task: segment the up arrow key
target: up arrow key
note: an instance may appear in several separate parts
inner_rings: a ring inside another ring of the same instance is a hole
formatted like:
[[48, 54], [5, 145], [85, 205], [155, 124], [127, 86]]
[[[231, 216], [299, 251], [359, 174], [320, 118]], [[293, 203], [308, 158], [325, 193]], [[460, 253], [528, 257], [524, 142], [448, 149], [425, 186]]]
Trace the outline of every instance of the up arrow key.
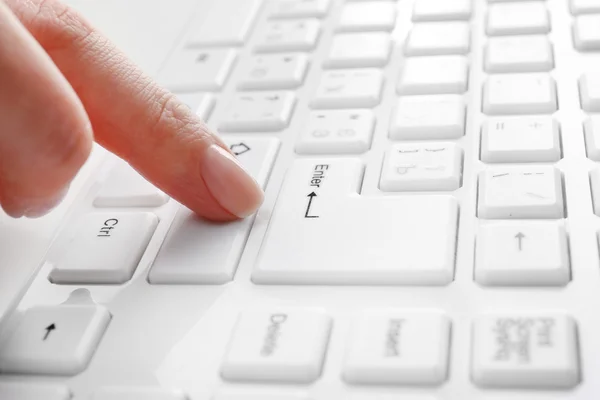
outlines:
[[481, 225], [478, 230], [475, 252], [475, 279], [479, 284], [487, 286], [504, 286], [508, 287], [521, 286], [535, 287], [542, 286], [563, 286], [568, 284], [571, 278], [571, 269], [568, 251], [568, 239], [564, 223], [559, 221], [503, 221]]
[[[22, 315], [19, 322], [11, 334], [3, 341], [0, 347], [0, 369], [1, 373], [32, 375], [49, 375], [72, 376], [79, 374], [86, 369], [102, 338], [111, 318], [110, 312], [105, 307], [93, 305], [67, 304], [30, 307]], [[48, 396], [35, 397], [47, 400]], [[5, 399], [2, 395], [0, 389], [0, 398]], [[22, 395], [15, 397], [22, 399]]]
[[45, 340], [43, 341], [48, 340], [47, 339], [51, 333], [53, 331], [56, 329], [56, 325], [53, 323], [44, 329], [46, 330], [43, 340]]
[[519, 251], [522, 251], [522, 242], [524, 237], [525, 239], [525, 235], [522, 232], [518, 232], [515, 236], [518, 242], [518, 245]]

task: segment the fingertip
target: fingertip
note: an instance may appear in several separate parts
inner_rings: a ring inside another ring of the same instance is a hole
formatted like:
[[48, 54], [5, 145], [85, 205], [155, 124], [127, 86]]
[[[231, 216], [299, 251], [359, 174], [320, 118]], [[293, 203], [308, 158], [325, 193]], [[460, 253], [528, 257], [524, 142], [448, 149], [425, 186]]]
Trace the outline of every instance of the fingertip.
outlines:
[[202, 158], [201, 175], [205, 182], [208, 189], [217, 202], [225, 209], [234, 215], [240, 218], [244, 218], [252, 215], [263, 202], [264, 196], [262, 189], [252, 177], [237, 160], [234, 156], [217, 144], [214, 144], [207, 147]]
[[2, 201], [2, 208], [6, 214], [15, 219], [23, 217], [33, 219], [44, 217], [60, 205], [68, 193], [69, 189], [69, 185], [54, 194], [49, 196], [34, 198], [4, 198]]

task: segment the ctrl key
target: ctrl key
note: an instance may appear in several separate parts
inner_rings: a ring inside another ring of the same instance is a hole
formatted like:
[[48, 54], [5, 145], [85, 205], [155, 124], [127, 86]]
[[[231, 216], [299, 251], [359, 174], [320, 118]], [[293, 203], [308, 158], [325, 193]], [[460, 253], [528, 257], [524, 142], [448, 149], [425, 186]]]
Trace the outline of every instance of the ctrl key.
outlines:
[[558, 313], [553, 314], [543, 313], [488, 315], [480, 318], [475, 322], [472, 361], [472, 378], [477, 385], [484, 387], [524, 388], [572, 388], [580, 381], [576, 324], [571, 317]]
[[61, 284], [115, 284], [127, 282], [132, 276], [145, 251], [158, 223], [158, 218], [153, 213], [139, 212], [123, 212], [119, 213], [92, 213], [83, 217], [74, 233], [73, 238], [62, 251], [57, 260], [51, 260], [54, 267], [49, 276], [51, 282]]
[[321, 374], [331, 328], [331, 318], [318, 310], [269, 311], [246, 311], [240, 315], [221, 369], [221, 374], [224, 379], [234, 381], [263, 381], [289, 383], [308, 383], [316, 380]]

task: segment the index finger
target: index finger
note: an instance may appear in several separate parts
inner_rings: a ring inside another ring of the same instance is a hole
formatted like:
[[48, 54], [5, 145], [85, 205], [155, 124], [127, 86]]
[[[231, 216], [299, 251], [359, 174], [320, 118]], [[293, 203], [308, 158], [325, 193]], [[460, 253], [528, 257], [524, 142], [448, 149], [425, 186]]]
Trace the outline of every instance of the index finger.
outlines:
[[49, 55], [75, 90], [88, 113], [97, 142], [124, 159], [156, 186], [203, 217], [216, 220], [227, 220], [249, 216], [263, 201], [263, 192], [252, 177], [248, 175], [228, 149], [187, 106], [148, 77], [76, 12], [57, 0], [8, 0], [8, 4]]

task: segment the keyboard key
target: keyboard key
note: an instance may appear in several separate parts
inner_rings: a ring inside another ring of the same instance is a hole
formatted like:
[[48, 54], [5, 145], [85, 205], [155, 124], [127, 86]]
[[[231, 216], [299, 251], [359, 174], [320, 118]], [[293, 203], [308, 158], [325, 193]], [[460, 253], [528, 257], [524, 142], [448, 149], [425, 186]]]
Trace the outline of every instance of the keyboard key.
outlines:
[[471, 18], [472, 10], [472, 0], [448, 0], [444, 1], [434, 0], [416, 0], [413, 9], [412, 22], [437, 21], [468, 20]]
[[272, 312], [266, 311], [246, 311], [241, 314], [236, 326], [221, 369], [221, 374], [225, 380], [242, 381], [266, 381], [300, 383], [308, 383], [314, 381], [320, 376], [326, 353], [332, 322], [330, 317], [318, 310], [277, 310]]
[[70, 400], [72, 396], [70, 390], [65, 386], [54, 384], [41, 384], [28, 382], [26, 383], [5, 383], [0, 383], [0, 398], [7, 400]]
[[277, 90], [294, 89], [300, 87], [303, 83], [309, 66], [308, 55], [300, 53], [287, 53], [289, 54], [266, 55], [255, 56], [250, 59], [247, 65], [244, 66], [238, 85], [238, 89], [243, 90]]
[[[253, 222], [252, 218], [225, 223], [216, 223], [198, 218], [191, 210], [181, 206], [177, 213], [149, 274], [149, 283], [154, 284], [219, 284], [232, 281]], [[264, 189], [279, 148], [279, 140], [272, 138], [242, 138], [227, 135], [223, 138], [242, 164]]]
[[587, 119], [584, 124], [585, 138], [587, 153], [587, 157], [595, 161], [600, 161], [600, 116], [594, 116]]
[[480, 173], [479, 178], [479, 192], [478, 217], [486, 219], [558, 219], [564, 217], [564, 203], [563, 199], [561, 173], [552, 166], [523, 166], [519, 167], [506, 167], [489, 169]]
[[71, 284], [75, 283], [88, 284], [114, 284], [123, 283], [131, 279], [153, 235], [159, 220], [153, 213], [137, 212], [93, 213], [83, 216], [67, 248], [63, 249], [62, 253], [53, 263], [54, 267], [49, 276], [51, 282], [59, 284]]
[[[280, 192], [252, 277], [253, 283], [268, 284], [396, 285], [445, 285], [453, 281], [458, 210], [456, 200], [449, 196], [364, 197], [357, 195], [361, 182], [364, 168], [361, 160], [349, 158], [315, 158], [296, 160], [288, 172]], [[295, 240], [289, 240], [292, 234]]]
[[556, 85], [554, 80], [549, 74], [511, 74], [493, 75], [488, 77], [484, 85], [483, 111], [487, 114], [492, 115], [523, 114], [549, 114], [555, 112], [557, 109]]
[[594, 212], [596, 215], [600, 216], [600, 170], [597, 166], [596, 168], [592, 169], [590, 173], [590, 181]]
[[462, 137], [465, 132], [465, 122], [466, 108], [462, 96], [454, 95], [443, 95], [439, 96], [404, 96], [398, 98], [397, 105], [391, 119], [390, 138], [395, 140], [452, 139]]
[[170, 90], [176, 92], [219, 91], [224, 86], [236, 60], [237, 54], [235, 50], [229, 49], [214, 49], [200, 50], [187, 49], [174, 53], [160, 73], [158, 79], [160, 83]]
[[339, 34], [333, 37], [331, 48], [327, 57], [324, 61], [325, 68], [345, 68], [368, 67], [382, 67], [387, 64], [390, 56], [392, 42], [389, 34], [376, 32], [374, 33], [357, 33]]
[[483, 122], [481, 146], [481, 160], [485, 162], [494, 163], [547, 162], [555, 162], [560, 160], [561, 156], [559, 125], [553, 118], [544, 116], [538, 117], [526, 116], [522, 117], [503, 117], [491, 118]]
[[585, 14], [592, 13], [590, 14], [596, 13], [600, 13], [600, 0], [570, 0], [570, 7], [572, 14], [576, 15]]
[[600, 112], [600, 73], [588, 73], [583, 75], [582, 75], [579, 81], [579, 86], [581, 102], [583, 110], [587, 112]]
[[289, 125], [296, 103], [296, 98], [294, 92], [289, 92], [251, 92], [236, 94], [233, 100], [230, 104], [224, 117], [218, 125], [218, 130], [225, 132], [274, 132], [284, 130]]
[[265, 23], [263, 29], [259, 34], [256, 46], [255, 51], [259, 53], [282, 52], [305, 51], [310, 51], [314, 49], [319, 38], [321, 30], [319, 21], [315, 19], [303, 19], [305, 20], [275, 21]]
[[61, 305], [59, 306], [42, 306], [31, 308], [24, 312], [19, 323], [0, 349], [0, 371], [5, 373], [28, 374], [61, 375], [75, 375], [86, 369], [112, 317], [106, 308], [93, 305]]
[[210, 8], [201, 8], [196, 20], [190, 25], [192, 28], [187, 38], [187, 45], [190, 47], [212, 47], [235, 46], [242, 46], [248, 38], [251, 29], [258, 15], [263, 0], [246, 0], [242, 2], [235, 0], [220, 0]]
[[343, 376], [347, 382], [355, 384], [422, 384], [429, 385], [440, 384], [446, 380], [448, 371], [450, 336], [450, 321], [443, 313], [433, 311], [410, 312], [399, 310], [397, 311], [373, 312], [365, 313], [354, 325], [354, 329], [344, 363]]
[[178, 93], [177, 97], [193, 111], [200, 118], [205, 121], [207, 121], [211, 114], [214, 108], [215, 104], [215, 98], [213, 94], [199, 92], [201, 93]]
[[99, 208], [122, 207], [159, 207], [167, 203], [170, 197], [149, 182], [136, 171], [126, 162], [119, 159], [115, 162], [94, 200], [93, 205]]
[[397, 92], [402, 95], [448, 94], [461, 94], [467, 91], [468, 83], [468, 63], [466, 58], [461, 56], [433, 56], [431, 57], [417, 57], [405, 59], [398, 83]]
[[[574, 43], [576, 48], [581, 51], [596, 51], [600, 50], [600, 15], [584, 15], [575, 18], [573, 28]], [[598, 2], [598, 3], [600, 7], [600, 2]]]
[[139, 388], [127, 387], [107, 387], [109, 388], [104, 388], [97, 391], [91, 396], [91, 400], [186, 400], [189, 398], [179, 391], [173, 391], [162, 389]]
[[436, 22], [434, 23], [419, 23], [414, 25], [408, 36], [405, 47], [405, 54], [409, 56], [450, 55], [466, 55], [470, 50], [470, 29], [468, 23], [456, 22]]
[[270, 19], [285, 19], [308, 18], [322, 18], [326, 17], [331, 5], [331, 0], [285, 0], [274, 3], [273, 10], [270, 14]]
[[340, 111], [332, 111], [314, 112], [310, 114], [308, 122], [296, 145], [296, 152], [300, 154], [357, 154], [366, 152], [370, 149], [375, 123], [375, 118], [373, 112], [369, 110], [342, 110]]
[[514, 222], [497, 222], [480, 225], [476, 243], [476, 256], [475, 279], [478, 283], [485, 285], [520, 286], [559, 286], [566, 285], [570, 279], [570, 268], [568, 252], [567, 237], [564, 226], [560, 222], [550, 221], [540, 221]]
[[491, 314], [478, 318], [473, 326], [474, 341], [472, 349], [472, 376], [475, 383], [480, 386], [487, 387], [519, 388], [571, 388], [579, 382], [579, 363], [576, 326], [572, 318], [561, 313], [531, 312], [532, 313]]
[[386, 154], [383, 165], [380, 183], [380, 189], [384, 191], [452, 191], [457, 189], [461, 186], [462, 164], [462, 150], [452, 143], [436, 142], [422, 142], [424, 143], [394, 144]]
[[382, 71], [375, 69], [356, 69], [354, 70], [338, 70], [326, 71], [322, 75], [314, 97], [310, 103], [310, 107], [314, 109], [362, 108], [370, 108], [374, 107], [380, 103], [381, 93], [383, 88], [384, 78]]
[[549, 15], [544, 1], [524, 1], [522, 2], [491, 4], [488, 10], [486, 32], [489, 36], [529, 34], [545, 34], [550, 32], [551, 26]]
[[397, 12], [396, 6], [393, 2], [385, 1], [371, 1], [369, 2], [364, 2], [348, 3], [343, 6], [337, 29], [337, 31], [341, 31], [348, 32], [352, 31], [356, 32], [379, 31], [392, 31], [395, 25]]
[[554, 69], [553, 49], [552, 45], [546, 36], [526, 35], [527, 36], [495, 37], [489, 39], [485, 49], [485, 70], [492, 73], [537, 72], [545, 72]]

